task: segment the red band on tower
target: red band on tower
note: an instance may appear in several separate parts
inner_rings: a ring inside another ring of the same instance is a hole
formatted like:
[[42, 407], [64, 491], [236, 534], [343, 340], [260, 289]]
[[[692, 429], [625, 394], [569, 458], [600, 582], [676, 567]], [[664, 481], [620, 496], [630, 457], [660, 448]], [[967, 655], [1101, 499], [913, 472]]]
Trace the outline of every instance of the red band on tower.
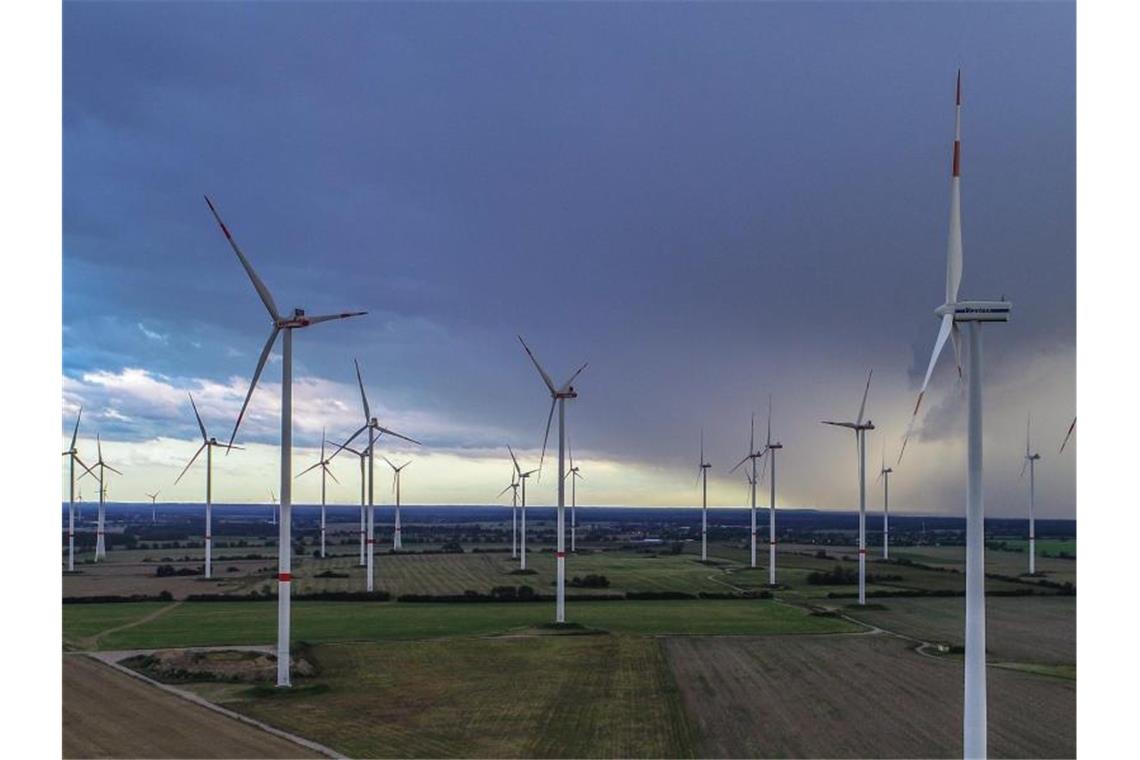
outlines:
[[278, 573], [278, 581], [282, 583], [286, 583], [291, 582], [293, 576], [289, 573]]

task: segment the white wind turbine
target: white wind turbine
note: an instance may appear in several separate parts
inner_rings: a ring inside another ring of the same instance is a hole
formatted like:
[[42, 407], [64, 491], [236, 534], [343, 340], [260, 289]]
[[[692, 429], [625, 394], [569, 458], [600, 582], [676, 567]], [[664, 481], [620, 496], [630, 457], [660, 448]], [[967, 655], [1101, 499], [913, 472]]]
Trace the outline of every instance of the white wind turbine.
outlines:
[[367, 502], [366, 493], [367, 479], [366, 464], [370, 454], [365, 450], [358, 450], [350, 446], [344, 446], [343, 450], [350, 452], [358, 457], [360, 468], [360, 503], [359, 526], [359, 566], [363, 568], [366, 564], [366, 506]]
[[703, 428], [700, 435], [700, 455], [698, 475], [698, 479], [701, 483], [702, 487], [701, 539], [701, 562], [707, 561], [707, 480], [708, 471], [711, 467], [711, 463], [705, 461], [703, 442]]
[[212, 579], [212, 451], [216, 446], [228, 450], [241, 448], [230, 444], [221, 444], [214, 438], [208, 436], [191, 394], [188, 393], [193, 410], [203, 438], [203, 442], [174, 482], [176, 486], [204, 449], [206, 453], [206, 490], [204, 543], [205, 547], [205, 578]]
[[893, 469], [885, 465], [885, 441], [882, 455], [881, 468], [879, 475], [876, 482], [883, 480], [883, 504], [884, 508], [883, 519], [883, 559], [889, 559], [889, 476], [893, 473]]
[[381, 435], [386, 434], [418, 445], [422, 445], [417, 441], [381, 426], [376, 417], [372, 416], [366, 395], [358, 362], [354, 359], [359, 388], [361, 393], [365, 424], [356, 431], [330, 456], [330, 460], [347, 447], [363, 432], [368, 431], [368, 444], [364, 451], [367, 458], [368, 467], [366, 545], [366, 590], [371, 593], [374, 589], [374, 525], [375, 521], [374, 510], [374, 445]]
[[776, 499], [776, 452], [784, 447], [779, 442], [773, 443], [771, 434], [772, 400], [769, 395], [769, 405], [765, 453], [769, 454], [768, 459], [765, 463], [765, 467], [771, 467], [769, 518], [769, 585], [776, 586], [776, 531], [775, 521]]
[[317, 467], [321, 467], [321, 501], [320, 524], [320, 558], [326, 558], [326, 487], [327, 477], [332, 477], [334, 481], [339, 484], [339, 481], [328, 467], [331, 457], [326, 459], [326, 440], [325, 431], [322, 430], [321, 454], [319, 461], [297, 475], [298, 478]]
[[541, 366], [523, 339], [518, 336], [527, 354], [539, 373], [551, 396], [552, 401], [545, 432], [539, 469], [541, 469], [553, 414], [556, 406], [559, 412], [559, 446], [556, 568], [556, 606], [555, 623], [565, 623], [565, 521], [564, 517], [565, 499], [565, 400], [578, 398], [572, 382], [588, 366], [584, 363], [567, 381], [557, 388], [552, 379]]
[[512, 468], [511, 478], [511, 482], [498, 494], [499, 498], [509, 490], [513, 490], [512, 505], [512, 540], [511, 553], [512, 559], [517, 558], [518, 554], [517, 524], [518, 508], [518, 491], [520, 482], [516, 477], [516, 472]]
[[291, 557], [291, 515], [292, 397], [293, 331], [323, 322], [361, 315], [367, 312], [348, 312], [310, 317], [301, 309], [295, 308], [289, 316], [280, 313], [272, 296], [239, 247], [208, 197], [205, 197], [210, 210], [266, 308], [272, 322], [272, 330], [262, 350], [246, 396], [236, 421], [229, 443], [232, 445], [250, 399], [279, 334], [283, 332], [282, 347], [280, 498], [281, 517], [278, 535], [278, 594], [277, 687], [290, 687]]
[[147, 493], [146, 496], [151, 499], [152, 503], [152, 524], [156, 524], [156, 500], [161, 491], [156, 491], [154, 494]]
[[956, 356], [960, 353], [959, 323], [966, 322], [970, 325], [967, 346], [969, 355], [968, 400], [966, 586], [965, 662], [963, 728], [964, 754], [966, 758], [984, 758], [987, 753], [987, 714], [985, 649], [984, 542], [983, 449], [981, 326], [986, 322], [1008, 322], [1012, 305], [1006, 301], [959, 301], [958, 294], [963, 268], [960, 200], [961, 126], [961, 73], [957, 78], [949, 227], [947, 255], [946, 302], [934, 311], [941, 319], [941, 324], [924, 380], [908, 430], [908, 438], [935, 366], [948, 337], [953, 337]]
[[401, 501], [401, 491], [400, 487], [402, 470], [411, 464], [411, 460], [398, 467], [384, 456], [384, 461], [393, 469], [393, 489], [395, 496], [394, 531], [393, 538], [393, 550], [402, 550], [401, 525], [400, 509]]
[[875, 429], [872, 420], [863, 420], [873, 369], [868, 375], [865, 390], [856, 421], [850, 422], [822, 421], [825, 424], [847, 428], [855, 431], [858, 462], [859, 500], [859, 581], [858, 604], [865, 605], [866, 534], [866, 485], [865, 478], [866, 432]]
[[516, 477], [521, 486], [521, 502], [520, 507], [521, 511], [520, 546], [519, 556], [520, 560], [520, 569], [526, 571], [526, 482], [532, 474], [539, 473], [539, 467], [528, 471], [522, 471], [509, 444], [507, 447], [512, 459], [514, 465]]
[[1025, 458], [1020, 477], [1024, 477], [1027, 467], [1029, 471], [1029, 490], [1028, 495], [1029, 517], [1029, 575], [1035, 575], [1035, 463], [1041, 458], [1039, 454], [1031, 451], [1030, 434], [1030, 420], [1027, 414]]
[[757, 568], [757, 534], [756, 511], [756, 486], [758, 481], [757, 470], [757, 460], [764, 457], [766, 450], [757, 451], [755, 445], [754, 424], [754, 413], [751, 418], [750, 431], [749, 453], [729, 471], [734, 472], [751, 459], [751, 473], [748, 477], [751, 488], [750, 533], [750, 567]]
[[105, 498], [107, 493], [105, 477], [105, 471], [110, 471], [121, 476], [122, 473], [105, 462], [102, 457], [100, 437], [97, 433], [97, 452], [98, 458], [94, 466], [100, 470], [97, 476], [89, 469], [80, 475], [80, 480], [89, 473], [97, 479], [99, 487], [99, 500], [97, 522], [97, 533], [95, 557], [96, 561], [106, 558], [105, 539]]
[[74, 539], [76, 512], [75, 505], [76, 501], [75, 492], [75, 463], [78, 462], [92, 477], [97, 477], [79, 457], [76, 447], [78, 430], [83, 408], [80, 406], [69, 448], [61, 454], [69, 457], [69, 499], [68, 522], [68, 572], [74, 571]]
[[278, 503], [276, 495], [272, 488], [269, 488], [268, 491], [270, 496], [271, 510], [271, 525], [276, 526], [277, 522]]
[[576, 480], [581, 479], [583, 477], [580, 473], [580, 467], [574, 465], [571, 442], [569, 436], [567, 436], [567, 452], [569, 457], [570, 467], [565, 476], [571, 480], [571, 536], [570, 549], [571, 553], [576, 553]]

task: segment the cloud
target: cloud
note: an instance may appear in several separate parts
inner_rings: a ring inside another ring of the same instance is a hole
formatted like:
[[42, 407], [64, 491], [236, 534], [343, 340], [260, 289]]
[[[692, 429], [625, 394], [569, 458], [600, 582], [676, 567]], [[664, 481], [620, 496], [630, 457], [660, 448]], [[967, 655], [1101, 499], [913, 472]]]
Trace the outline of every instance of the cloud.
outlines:
[[136, 324], [140, 332], [147, 338], [153, 341], [159, 342], [164, 344], [168, 342], [168, 335], [156, 332], [149, 329], [141, 322]]

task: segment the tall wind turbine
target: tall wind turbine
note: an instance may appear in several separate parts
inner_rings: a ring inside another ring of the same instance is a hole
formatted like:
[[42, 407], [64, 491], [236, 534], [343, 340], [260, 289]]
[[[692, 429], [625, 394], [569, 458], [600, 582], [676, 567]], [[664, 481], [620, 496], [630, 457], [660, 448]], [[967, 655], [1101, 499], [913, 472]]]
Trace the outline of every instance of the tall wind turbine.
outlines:
[[822, 421], [825, 424], [847, 428], [854, 431], [856, 438], [858, 465], [859, 495], [859, 581], [858, 604], [865, 605], [866, 532], [866, 487], [865, 476], [866, 432], [875, 428], [870, 419], [864, 420], [865, 407], [873, 370], [869, 372], [864, 393], [856, 421], [850, 422]]
[[74, 544], [75, 522], [75, 505], [76, 501], [75, 490], [75, 463], [78, 462], [92, 477], [97, 477], [79, 457], [76, 449], [77, 437], [82, 410], [80, 406], [69, 448], [61, 454], [69, 458], [69, 499], [68, 522], [68, 572], [74, 571]]
[[576, 553], [576, 480], [581, 479], [583, 477], [580, 473], [580, 467], [574, 465], [571, 442], [569, 436], [567, 436], [567, 450], [570, 463], [570, 467], [565, 476], [571, 480], [571, 514], [570, 549], [571, 553]]
[[986, 636], [984, 582], [984, 538], [982, 370], [981, 327], [985, 322], [1008, 322], [1012, 305], [1006, 301], [959, 301], [958, 294], [963, 268], [960, 202], [961, 126], [961, 75], [959, 70], [956, 88], [955, 124], [951, 186], [949, 234], [947, 254], [946, 302], [934, 311], [941, 319], [941, 324], [924, 380], [908, 430], [913, 427], [924, 394], [947, 338], [953, 336], [956, 355], [960, 353], [959, 323], [968, 322], [968, 394], [966, 598], [965, 663], [963, 727], [964, 753], [966, 758], [984, 758], [987, 753], [987, 720], [985, 642]]
[[520, 482], [516, 477], [516, 472], [512, 468], [511, 478], [511, 482], [498, 494], [499, 498], [509, 490], [513, 490], [512, 503], [512, 538], [511, 555], [512, 559], [517, 558], [518, 554], [517, 524], [518, 508], [518, 491]]
[[148, 498], [150, 498], [152, 502], [152, 524], [156, 524], [156, 500], [160, 492], [161, 491], [157, 491], [152, 494], [148, 493], [146, 494]]
[[368, 445], [364, 450], [368, 458], [368, 499], [366, 537], [367, 552], [366, 557], [366, 590], [371, 593], [374, 588], [374, 451], [375, 443], [381, 435], [386, 434], [421, 446], [418, 441], [395, 432], [380, 425], [376, 417], [372, 416], [363, 384], [359, 363], [354, 359], [359, 388], [361, 393], [365, 424], [357, 430], [331, 455], [330, 459], [350, 444], [363, 432], [368, 431]]
[[272, 296], [239, 247], [208, 197], [205, 197], [211, 212], [232, 248], [263, 303], [272, 322], [272, 330], [262, 350], [246, 396], [236, 421], [229, 443], [233, 444], [247, 406], [279, 334], [283, 333], [282, 345], [281, 428], [280, 490], [281, 516], [278, 537], [278, 594], [277, 687], [291, 687], [290, 668], [291, 576], [291, 511], [292, 397], [293, 331], [320, 323], [361, 315], [367, 312], [346, 312], [309, 317], [303, 309], [295, 308], [289, 316], [280, 313]]
[[765, 456], [766, 450], [756, 451], [754, 430], [755, 414], [751, 417], [750, 432], [749, 453], [729, 471], [734, 472], [746, 462], [751, 460], [751, 473], [748, 479], [751, 486], [750, 535], [750, 567], [757, 568], [757, 534], [756, 511], [756, 486], [758, 481], [757, 470], [757, 460]]
[[320, 524], [320, 556], [323, 560], [326, 556], [326, 485], [327, 477], [332, 477], [335, 483], [340, 483], [328, 467], [331, 458], [326, 458], [326, 441], [325, 430], [322, 431], [321, 455], [319, 461], [296, 476], [298, 478], [317, 467], [321, 467], [321, 501]]
[[552, 379], [539, 363], [523, 339], [519, 336], [520, 342], [540, 375], [550, 394], [552, 401], [547, 423], [539, 469], [541, 468], [555, 407], [557, 406], [559, 413], [558, 505], [557, 509], [556, 590], [556, 606], [555, 623], [565, 623], [565, 522], [564, 518], [565, 496], [565, 400], [577, 398], [577, 394], [572, 384], [576, 377], [586, 368], [587, 364], [583, 364], [565, 383], [556, 387]]
[[89, 469], [80, 475], [81, 480], [88, 472], [97, 479], [99, 488], [99, 500], [97, 522], [97, 533], [95, 557], [96, 561], [106, 558], [105, 539], [105, 498], [107, 493], [105, 475], [107, 470], [116, 474], [123, 475], [120, 471], [112, 467], [103, 460], [101, 449], [101, 440], [97, 433], [97, 454], [98, 458], [95, 464], [99, 471], [97, 476]]
[[698, 477], [702, 486], [701, 540], [701, 562], [707, 561], [707, 477], [711, 464], [705, 460], [703, 444], [703, 428], [700, 435], [700, 455]]
[[1031, 451], [1030, 436], [1030, 420], [1027, 414], [1025, 460], [1021, 473], [1021, 477], [1025, 476], [1026, 467], [1029, 471], [1029, 490], [1028, 494], [1029, 516], [1029, 575], [1035, 575], [1035, 463], [1041, 458], [1039, 454]]
[[770, 454], [764, 465], [771, 468], [769, 516], [769, 585], [776, 586], [776, 528], [775, 524], [776, 486], [776, 452], [784, 447], [778, 442], [773, 443], [771, 431], [772, 405], [772, 399], [769, 395], [769, 404], [765, 453]]
[[540, 467], [527, 471], [522, 471], [510, 446], [508, 445], [508, 450], [510, 454], [514, 465], [516, 477], [521, 486], [521, 507], [520, 549], [519, 554], [521, 570], [526, 570], [526, 481], [532, 475], [539, 472]]
[[393, 540], [393, 550], [402, 550], [400, 507], [401, 501], [401, 492], [400, 488], [401, 478], [401, 473], [404, 468], [411, 464], [411, 460], [398, 467], [384, 456], [384, 461], [393, 469], [393, 489], [395, 497], [394, 529]]
[[228, 450], [241, 448], [230, 444], [221, 444], [214, 438], [208, 436], [191, 394], [188, 393], [193, 410], [203, 438], [203, 442], [175, 481], [176, 486], [202, 452], [206, 450], [206, 497], [205, 520], [205, 578], [212, 579], [212, 451], [216, 446]]
[[877, 480], [883, 480], [883, 504], [884, 508], [883, 519], [883, 559], [889, 559], [889, 476], [893, 473], [893, 469], [885, 465], [885, 440], [881, 464], [881, 469]]

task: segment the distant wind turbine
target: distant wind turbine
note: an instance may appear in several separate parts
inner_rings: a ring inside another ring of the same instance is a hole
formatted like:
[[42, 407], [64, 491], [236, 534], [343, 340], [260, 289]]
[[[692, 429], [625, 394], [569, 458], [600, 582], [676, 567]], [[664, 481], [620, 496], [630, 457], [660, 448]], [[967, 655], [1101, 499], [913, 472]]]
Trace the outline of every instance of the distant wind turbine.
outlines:
[[211, 212], [232, 248], [267, 310], [273, 326], [261, 353], [246, 396], [236, 421], [229, 444], [233, 444], [247, 406], [279, 334], [283, 332], [282, 351], [280, 491], [281, 489], [281, 517], [278, 539], [278, 594], [277, 687], [291, 687], [290, 669], [291, 575], [291, 516], [292, 399], [293, 331], [320, 323], [362, 315], [367, 312], [348, 312], [310, 317], [301, 309], [295, 308], [289, 316], [280, 313], [271, 294], [237, 244], [208, 197], [205, 197]]
[[156, 524], [156, 500], [160, 492], [161, 491], [157, 491], [153, 494], [147, 493], [146, 495], [151, 499], [152, 503], [152, 524]]
[[212, 451], [216, 446], [228, 450], [241, 448], [230, 444], [221, 444], [214, 438], [208, 436], [191, 394], [187, 393], [202, 435], [203, 442], [174, 482], [176, 486], [204, 449], [206, 453], [206, 492], [204, 541], [205, 549], [205, 578], [212, 579]]
[[384, 461], [388, 464], [393, 471], [393, 489], [395, 497], [394, 529], [393, 540], [393, 550], [402, 550], [401, 525], [400, 509], [401, 501], [401, 476], [402, 470], [411, 464], [411, 460], [398, 467], [384, 456]]
[[864, 605], [865, 601], [866, 539], [866, 527], [865, 523], [866, 511], [865, 463], [866, 445], [865, 435], [867, 431], [875, 429], [871, 419], [864, 420], [865, 407], [873, 370], [868, 375], [865, 390], [856, 421], [848, 422], [822, 421], [825, 424], [847, 428], [855, 431], [858, 463], [859, 497], [859, 547], [858, 551], [859, 565], [859, 581], [858, 604]]
[[705, 458], [703, 443], [703, 428], [700, 434], [700, 454], [698, 475], [698, 479], [702, 486], [701, 538], [701, 562], [707, 561], [707, 480], [708, 471], [711, 467], [711, 463], [707, 462]]
[[583, 477], [580, 473], [580, 467], [574, 465], [571, 442], [569, 436], [567, 436], [567, 452], [569, 457], [570, 467], [565, 476], [571, 479], [571, 512], [570, 549], [571, 553], [576, 553], [576, 480], [581, 479]]
[[99, 487], [99, 499], [97, 523], [97, 533], [95, 557], [96, 561], [106, 558], [105, 539], [105, 500], [107, 492], [105, 475], [108, 470], [119, 475], [123, 473], [112, 467], [103, 460], [101, 449], [101, 440], [97, 433], [97, 452], [98, 458], [94, 465], [99, 471], [97, 476], [89, 469], [80, 475], [80, 479], [90, 473], [97, 479]]
[[772, 409], [772, 399], [769, 395], [769, 404], [765, 453], [769, 454], [765, 466], [771, 468], [769, 515], [769, 585], [776, 586], [776, 527], [775, 523], [776, 505], [776, 452], [784, 447], [778, 442], [773, 443], [771, 431]]
[[360, 498], [359, 531], [359, 567], [366, 567], [366, 506], [367, 502], [366, 491], [367, 479], [366, 464], [370, 453], [366, 450], [359, 450], [349, 446], [344, 446], [343, 449], [357, 456], [360, 464], [360, 481], [361, 485]]
[[876, 482], [883, 480], [883, 504], [884, 508], [883, 519], [883, 559], [889, 559], [889, 475], [893, 473], [893, 469], [885, 465], [885, 441], [882, 455], [881, 468], [879, 475]]
[[320, 524], [320, 556], [323, 560], [326, 556], [326, 483], [327, 477], [332, 477], [334, 481], [339, 484], [338, 480], [328, 467], [330, 458], [326, 458], [326, 438], [324, 429], [322, 429], [321, 455], [318, 462], [304, 470], [296, 476], [298, 478], [317, 467], [321, 467], [321, 501]]
[[755, 421], [754, 413], [751, 418], [750, 431], [749, 453], [729, 471], [734, 472], [751, 459], [751, 474], [748, 478], [751, 488], [750, 533], [750, 567], [757, 568], [757, 534], [756, 511], [756, 486], [758, 481], [757, 468], [757, 460], [764, 457], [766, 450], [757, 451], [755, 445], [754, 425]]
[[1031, 451], [1030, 434], [1030, 419], [1027, 414], [1025, 455], [1020, 477], [1024, 477], [1027, 467], [1029, 471], [1029, 487], [1028, 496], [1029, 518], [1029, 575], [1035, 575], [1035, 463], [1041, 458], [1039, 454]]
[[368, 499], [366, 537], [367, 552], [366, 557], [366, 590], [371, 593], [374, 589], [374, 524], [375, 520], [374, 509], [374, 451], [375, 443], [381, 435], [386, 434], [420, 446], [418, 441], [393, 431], [380, 425], [377, 418], [371, 414], [362, 379], [359, 363], [354, 359], [359, 388], [361, 395], [365, 424], [357, 430], [331, 455], [330, 459], [354, 441], [362, 433], [368, 430], [368, 444], [365, 449], [368, 459]]
[[555, 623], [565, 623], [565, 521], [564, 517], [565, 497], [565, 400], [578, 398], [572, 383], [586, 367], [584, 363], [565, 383], [556, 387], [553, 380], [538, 362], [536, 358], [520, 335], [520, 342], [540, 375], [550, 394], [552, 401], [548, 418], [539, 468], [541, 470], [551, 423], [556, 405], [559, 412], [558, 502], [557, 515], [556, 584], [556, 604]]
[[69, 458], [69, 499], [68, 522], [68, 572], [74, 571], [74, 542], [76, 511], [75, 480], [75, 465], [77, 461], [89, 475], [97, 477], [80, 458], [77, 451], [77, 436], [83, 407], [79, 408], [69, 448], [61, 454]]
[[271, 525], [277, 526], [277, 519], [276, 519], [278, 508], [278, 504], [276, 495], [272, 488], [269, 488], [268, 491], [270, 496], [271, 510]]
[[520, 549], [519, 554], [521, 570], [526, 570], [526, 538], [527, 534], [526, 527], [526, 482], [532, 474], [539, 473], [539, 467], [528, 471], [522, 471], [514, 454], [509, 444], [507, 447], [513, 462], [517, 479], [521, 486], [521, 502], [520, 506], [521, 514], [520, 543]]
[[963, 270], [963, 259], [960, 206], [961, 120], [961, 74], [959, 70], [956, 87], [955, 134], [953, 150], [945, 303], [934, 311], [941, 317], [941, 324], [921, 390], [919, 394], [900, 456], [915, 422], [925, 391], [947, 338], [952, 336], [957, 356], [960, 352], [959, 323], [966, 322], [970, 326], [967, 346], [969, 357], [968, 398], [966, 583], [965, 662], [963, 728], [964, 754], [965, 758], [984, 758], [987, 753], [987, 705], [985, 648], [986, 630], [984, 547], [982, 371], [981, 329], [985, 322], [1008, 322], [1012, 305], [1007, 301], [958, 301], [958, 292]]
[[516, 559], [518, 555], [517, 520], [518, 514], [518, 491], [520, 483], [516, 476], [516, 472], [512, 468], [511, 478], [511, 482], [498, 494], [499, 498], [509, 490], [513, 491], [512, 500], [512, 538], [511, 553], [512, 559]]

